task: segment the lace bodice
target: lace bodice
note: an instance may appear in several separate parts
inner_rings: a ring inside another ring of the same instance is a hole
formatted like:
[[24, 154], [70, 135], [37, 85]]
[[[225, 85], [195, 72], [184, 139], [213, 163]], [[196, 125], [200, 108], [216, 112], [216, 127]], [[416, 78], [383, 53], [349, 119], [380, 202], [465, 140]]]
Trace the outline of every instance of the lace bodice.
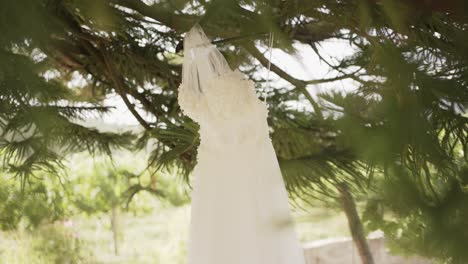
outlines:
[[246, 78], [246, 76], [237, 70], [232, 70], [223, 56], [210, 41], [199, 26], [194, 26], [187, 34], [184, 39], [184, 58], [182, 76], [182, 83], [179, 88], [178, 100], [184, 114], [190, 117], [200, 125], [201, 144], [199, 149], [202, 153], [204, 149], [219, 150], [241, 145], [248, 142], [257, 141], [261, 138], [268, 138], [268, 127], [266, 123], [267, 113], [267, 106], [257, 98], [255, 91], [254, 83]]
[[202, 93], [192, 89], [188, 89], [182, 84], [179, 88], [179, 92], [178, 99], [183, 113], [190, 117], [200, 125], [200, 130], [202, 145], [210, 144], [212, 148], [218, 147], [222, 148], [228, 145], [235, 145], [255, 141], [269, 131], [265, 121], [267, 117], [267, 108], [265, 103], [259, 100], [255, 92], [254, 83], [250, 80], [246, 79], [242, 73], [236, 70], [216, 77], [206, 81]]

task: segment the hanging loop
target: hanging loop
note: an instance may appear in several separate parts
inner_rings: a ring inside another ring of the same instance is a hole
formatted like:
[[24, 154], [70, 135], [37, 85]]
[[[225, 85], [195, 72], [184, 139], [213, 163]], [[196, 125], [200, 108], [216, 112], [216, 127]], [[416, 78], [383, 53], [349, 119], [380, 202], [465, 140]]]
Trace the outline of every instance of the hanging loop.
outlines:
[[266, 86], [264, 89], [264, 102], [266, 102], [270, 88], [270, 77], [269, 77], [271, 69], [272, 52], [273, 46], [274, 36], [271, 30], [269, 34], [268, 47], [269, 55], [268, 64], [268, 68], [266, 80]]

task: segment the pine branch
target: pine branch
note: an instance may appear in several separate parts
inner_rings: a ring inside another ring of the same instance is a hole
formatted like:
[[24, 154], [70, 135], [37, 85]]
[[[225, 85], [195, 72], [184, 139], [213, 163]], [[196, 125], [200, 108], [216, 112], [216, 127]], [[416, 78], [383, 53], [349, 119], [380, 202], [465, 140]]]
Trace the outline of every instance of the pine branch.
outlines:
[[141, 116], [136, 110], [134, 105], [130, 102], [127, 96], [127, 94], [125, 90], [125, 85], [123, 79], [117, 72], [114, 66], [107, 57], [105, 53], [101, 49], [103, 60], [103, 62], [107, 68], [107, 76], [111, 79], [114, 84], [117, 91], [117, 92], [122, 99], [129, 110], [138, 122], [147, 130], [151, 130], [152, 128]]
[[300, 90], [302, 93], [312, 105], [316, 114], [323, 119], [323, 115], [320, 108], [319, 104], [314, 100], [309, 92], [306, 87], [307, 85], [307, 81], [300, 80], [295, 78], [291, 76], [276, 65], [263, 56], [263, 54], [257, 49], [253, 43], [247, 43], [242, 46], [265, 67], [268, 68], [268, 66], [271, 62], [270, 69], [276, 74], [296, 87], [296, 89]]

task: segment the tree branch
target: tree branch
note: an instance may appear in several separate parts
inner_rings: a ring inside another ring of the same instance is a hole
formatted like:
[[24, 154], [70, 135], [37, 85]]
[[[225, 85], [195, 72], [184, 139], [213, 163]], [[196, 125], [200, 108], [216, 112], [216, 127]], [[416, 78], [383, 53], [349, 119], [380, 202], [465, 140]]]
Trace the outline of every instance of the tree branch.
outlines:
[[195, 15], [181, 14], [175, 14], [173, 10], [169, 9], [163, 4], [154, 4], [150, 6], [139, 0], [116, 0], [112, 1], [117, 5], [129, 8], [134, 10], [145, 16], [149, 17], [160, 22], [165, 25], [177, 31], [184, 32], [188, 31], [197, 21], [199, 21], [200, 17]]
[[308, 83], [305, 81], [295, 78], [291, 76], [276, 65], [270, 62], [267, 58], [265, 58], [261, 52], [257, 49], [253, 43], [247, 43], [243, 45], [246, 50], [261, 63], [264, 67], [268, 68], [269, 63], [271, 63], [270, 69], [279, 76], [293, 85], [303, 93], [306, 98], [311, 104], [314, 109], [315, 113], [323, 120], [323, 115], [321, 111], [320, 107], [316, 101], [312, 98], [311, 94], [307, 91], [306, 87]]
[[115, 86], [117, 92], [122, 99], [129, 110], [136, 119], [146, 130], [150, 130], [152, 129], [150, 125], [146, 122], [136, 110], [134, 106], [129, 100], [127, 96], [127, 94], [125, 90], [125, 85], [123, 81], [123, 79], [117, 72], [115, 68], [111, 62], [108, 59], [104, 51], [101, 50], [102, 57], [104, 65], [106, 66], [107, 72], [108, 77], [111, 79]]

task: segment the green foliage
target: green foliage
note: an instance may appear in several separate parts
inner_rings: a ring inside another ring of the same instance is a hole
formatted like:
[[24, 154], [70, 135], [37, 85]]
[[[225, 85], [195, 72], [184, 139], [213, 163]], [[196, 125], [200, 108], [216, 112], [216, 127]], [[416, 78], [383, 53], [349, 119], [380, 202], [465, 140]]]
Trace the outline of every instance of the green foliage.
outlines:
[[67, 178], [62, 179], [49, 177], [40, 173], [41, 179], [30, 183], [28, 187], [22, 190], [20, 183], [12, 178], [7, 178], [5, 174], [0, 174], [0, 230], [14, 230], [24, 225], [30, 229], [34, 229], [41, 225], [65, 219], [73, 215], [84, 213], [91, 215], [109, 212], [113, 206], [137, 213], [149, 213], [154, 209], [152, 205], [155, 197], [172, 206], [180, 206], [190, 202], [185, 186], [176, 181], [177, 177], [168, 173], [152, 173], [148, 169], [138, 174], [130, 172], [139, 170], [145, 166], [143, 153], [136, 153], [120, 152], [114, 162], [121, 164], [117, 167], [104, 157], [98, 156], [94, 159], [81, 155], [75, 156], [69, 161], [65, 163]]
[[4, 170], [20, 179], [23, 186], [30, 180], [30, 176], [39, 171], [45, 171], [52, 175], [57, 175], [62, 166], [61, 161], [66, 153], [88, 150], [92, 153], [103, 153], [110, 154], [112, 147], [119, 147], [128, 146], [132, 138], [130, 133], [119, 134], [98, 132], [100, 131], [80, 125], [76, 122], [89, 116], [88, 112], [106, 112], [107, 108], [92, 104], [87, 105], [60, 81], [53, 79], [48, 81], [44, 75], [51, 69], [45, 69], [41, 62], [34, 61], [34, 51], [28, 51], [30, 54], [7, 53], [0, 49], [0, 60], [4, 63], [0, 64], [0, 136], [0, 153], [3, 159], [2, 166]]
[[30, 229], [35, 228], [44, 223], [50, 223], [64, 218], [68, 214], [67, 199], [61, 186], [57, 183], [54, 184], [46, 180], [36, 182], [25, 190], [21, 190], [19, 183], [10, 179], [5, 179], [5, 175], [0, 175], [0, 230], [13, 230], [18, 228], [22, 222]]
[[170, 205], [179, 206], [189, 202], [189, 196], [187, 195], [185, 186], [176, 181], [177, 177], [168, 173], [156, 172], [150, 169], [141, 169], [145, 167], [145, 154], [141, 152], [117, 152], [114, 160], [110, 160], [102, 156], [91, 159], [83, 155], [75, 156], [70, 163], [75, 165], [68, 171], [69, 176], [68, 181], [64, 184], [70, 195], [69, 198], [71, 206], [77, 209], [77, 212], [84, 212], [90, 215], [105, 213], [109, 212], [113, 207], [119, 208], [137, 213], [150, 213], [154, 209], [153, 205], [154, 199], [158, 199], [163, 203], [169, 203]]
[[335, 186], [339, 183], [344, 182], [348, 182], [352, 187], [364, 190], [367, 182], [364, 171], [364, 167], [350, 150], [336, 144], [340, 136], [337, 130], [332, 127], [331, 120], [317, 120], [317, 117], [309, 117], [303, 113], [289, 109], [284, 111], [286, 114], [279, 120], [272, 122], [273, 131], [271, 136], [274, 147], [276, 151], [288, 191], [295, 196], [306, 200], [312, 196], [312, 197], [334, 203], [338, 197]]
[[54, 263], [58, 264], [67, 263], [73, 264], [86, 263], [90, 263], [92, 260], [90, 253], [83, 241], [82, 241], [74, 234], [72, 230], [67, 230], [66, 228], [58, 226], [45, 226], [36, 231], [35, 238], [32, 244], [32, 250], [36, 251], [39, 256], [44, 256], [44, 263]]
[[73, 202], [80, 211], [91, 214], [110, 211], [112, 207], [120, 207], [123, 203], [123, 194], [129, 184], [128, 185], [129, 180], [127, 176], [129, 173], [126, 171], [120, 171], [111, 169], [101, 165], [100, 167], [95, 167], [95, 168], [91, 175], [82, 176], [71, 182], [70, 181], [70, 186], [73, 190], [75, 194], [73, 198]]
[[437, 201], [428, 199], [418, 182], [412, 180], [409, 176], [410, 170], [392, 170], [393, 177], [380, 183], [379, 190], [369, 201], [364, 215], [364, 219], [370, 228], [381, 228], [387, 236], [391, 247], [398, 252], [406, 254], [421, 254], [429, 257], [441, 259], [451, 263], [465, 263], [468, 256], [465, 249], [464, 243], [468, 238], [468, 234], [465, 228], [468, 224], [468, 210], [465, 205], [468, 201], [468, 171], [465, 166], [460, 172], [461, 179], [450, 179], [450, 182], [441, 182], [434, 186], [439, 195]]
[[[149, 144], [150, 140], [155, 138], [159, 139], [155, 143], [157, 146], [152, 152], [149, 158], [149, 164], [157, 170], [164, 169], [169, 172], [174, 170], [180, 175], [182, 175], [186, 183], [189, 183], [189, 174], [193, 169], [195, 165], [196, 153], [196, 149], [200, 142], [198, 131], [199, 127], [196, 123], [188, 119], [179, 126], [171, 125], [163, 129], [155, 129], [149, 132], [145, 132], [140, 138], [136, 147], [143, 148]], [[167, 145], [171, 145], [170, 149]]]
[[[148, 197], [143, 195], [143, 192], [147, 193], [156, 198], [175, 206], [182, 205], [190, 201], [183, 185], [174, 181], [177, 176], [166, 173], [154, 172], [148, 169], [140, 170], [145, 164], [141, 162], [145, 157], [140, 153], [129, 153], [121, 152], [118, 159], [112, 162], [105, 159], [91, 161], [91, 160], [82, 160], [80, 166], [70, 171], [70, 178], [66, 185], [69, 193], [73, 193], [70, 198], [72, 203], [80, 212], [84, 212], [88, 214], [96, 214], [109, 212], [114, 207], [116, 207], [136, 212], [140, 211], [149, 212], [153, 209], [151, 205], [152, 201]], [[83, 169], [84, 166], [89, 169]]]
[[33, 264], [61, 264], [65, 263], [74, 264], [88, 264], [95, 263], [91, 251], [79, 237], [76, 237], [75, 231], [57, 224], [43, 226], [31, 233], [22, 232], [10, 233], [3, 233], [2, 237], [7, 239], [9, 245], [1, 245], [0, 252], [0, 262], [5, 263], [20, 264], [24, 263]]

